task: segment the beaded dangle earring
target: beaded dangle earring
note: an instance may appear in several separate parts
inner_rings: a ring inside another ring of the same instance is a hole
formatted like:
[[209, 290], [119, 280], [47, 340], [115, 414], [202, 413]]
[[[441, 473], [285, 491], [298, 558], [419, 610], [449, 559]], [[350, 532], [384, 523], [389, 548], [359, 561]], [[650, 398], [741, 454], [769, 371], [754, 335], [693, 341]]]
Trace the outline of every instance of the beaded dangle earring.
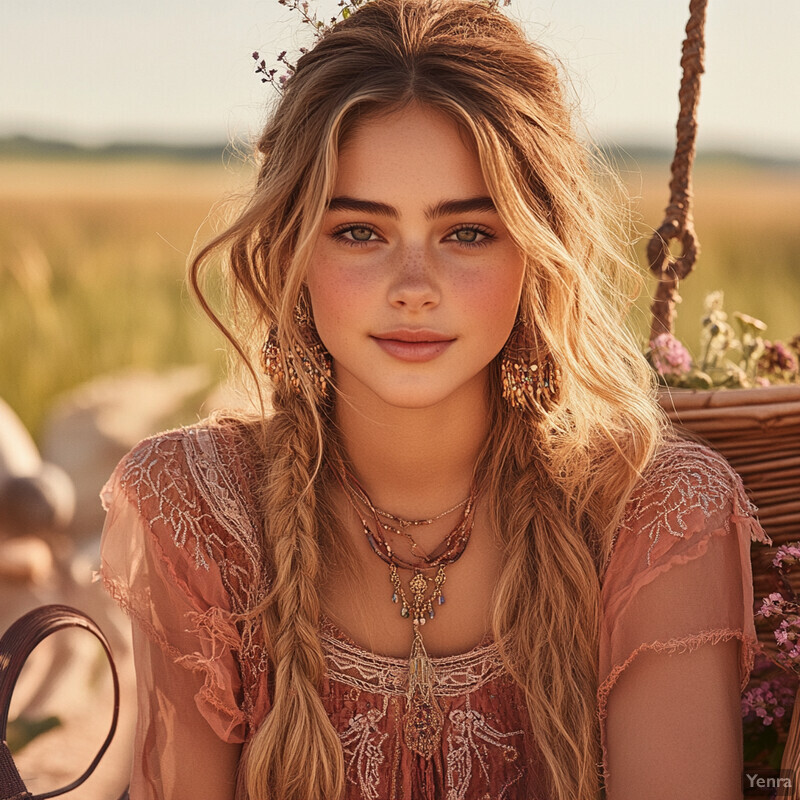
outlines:
[[297, 365], [311, 380], [320, 397], [324, 399], [328, 399], [332, 374], [331, 367], [332, 363], [331, 358], [318, 336], [307, 302], [301, 297], [294, 311], [294, 316], [303, 344], [303, 349], [286, 352], [281, 348], [278, 341], [276, 324], [271, 325], [265, 342], [261, 351], [261, 362], [264, 373], [276, 384], [286, 381], [297, 394], [301, 394], [301, 385]]
[[518, 319], [501, 353], [501, 375], [504, 399], [513, 407], [531, 410], [541, 415], [551, 408], [557, 399], [560, 386], [561, 373], [549, 352], [541, 361], [534, 360], [537, 350], [531, 328], [524, 320]]

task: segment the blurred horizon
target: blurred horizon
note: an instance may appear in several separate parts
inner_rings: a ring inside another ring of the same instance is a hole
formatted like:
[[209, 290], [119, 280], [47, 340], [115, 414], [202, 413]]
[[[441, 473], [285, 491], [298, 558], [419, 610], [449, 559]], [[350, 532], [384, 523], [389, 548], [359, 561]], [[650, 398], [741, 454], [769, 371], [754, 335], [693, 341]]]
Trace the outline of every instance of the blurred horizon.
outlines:
[[[98, 159], [158, 158], [182, 160], [214, 161], [227, 154], [245, 156], [249, 154], [250, 143], [243, 139], [226, 141], [216, 140], [194, 141], [187, 139], [160, 140], [155, 138], [117, 138], [98, 143], [87, 143], [76, 139], [41, 136], [24, 133], [0, 135], [0, 159], [22, 159], [73, 158]], [[755, 149], [750, 151], [733, 147], [714, 147], [698, 145], [696, 157], [699, 163], [718, 162], [742, 163], [767, 168], [773, 167], [800, 168], [800, 154], [763, 153]], [[619, 159], [646, 162], [663, 162], [672, 160], [674, 150], [665, 144], [661, 146], [642, 141], [614, 142], [600, 140], [592, 143], [602, 152], [615, 161]]]

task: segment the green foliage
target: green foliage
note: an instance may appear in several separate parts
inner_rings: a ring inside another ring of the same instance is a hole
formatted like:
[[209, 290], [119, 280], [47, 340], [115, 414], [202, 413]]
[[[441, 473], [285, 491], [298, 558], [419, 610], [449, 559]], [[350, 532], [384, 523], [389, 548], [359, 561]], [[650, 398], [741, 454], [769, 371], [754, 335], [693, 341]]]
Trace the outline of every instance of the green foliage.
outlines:
[[[777, 167], [741, 160], [720, 166], [706, 161], [701, 153], [695, 172], [695, 224], [701, 246], [700, 255], [693, 271], [680, 285], [674, 335], [688, 347], [695, 364], [703, 358], [698, 334], [705, 314], [704, 301], [711, 292], [723, 289], [726, 308], [742, 311], [767, 323], [769, 339], [790, 342], [800, 331], [800, 227], [797, 223], [797, 209], [800, 205], [800, 169], [797, 164]], [[668, 194], [669, 163], [656, 161], [650, 162], [640, 157], [618, 167], [634, 201], [639, 239], [635, 249], [636, 260], [646, 269], [645, 247], [653, 231], [660, 224]], [[651, 320], [650, 309], [655, 281], [648, 275], [646, 290], [638, 299], [630, 315], [630, 323], [643, 345], [647, 342]]]
[[43, 718], [31, 719], [24, 717], [18, 717], [8, 722], [7, 734], [6, 738], [9, 749], [12, 754], [16, 754], [36, 738], [54, 728], [61, 726], [62, 722], [57, 716], [49, 716]]
[[[78, 165], [59, 171], [30, 170], [31, 181], [21, 184], [15, 197], [0, 195], [0, 393], [35, 435], [48, 408], [56, 395], [96, 376], [127, 367], [157, 368], [181, 364], [205, 363], [220, 373], [223, 360], [220, 356], [221, 338], [194, 306], [184, 285], [185, 264], [195, 233], [218, 198], [218, 177], [209, 182], [204, 195], [191, 195], [193, 184], [188, 177], [201, 167], [186, 167], [185, 189], [169, 171], [160, 179], [131, 165], [116, 175], [129, 185], [106, 186], [99, 178], [103, 173]], [[98, 179], [95, 187], [80, 187], [80, 178]], [[73, 194], [67, 181], [76, 181]]]
[[660, 334], [651, 343], [645, 354], [662, 381], [667, 386], [698, 389], [725, 388], [749, 388], [777, 383], [795, 383], [799, 381], [800, 334], [788, 345], [782, 342], [770, 342], [763, 337], [768, 326], [761, 320], [739, 312], [733, 314], [735, 326], [728, 321], [728, 315], [723, 309], [723, 291], [715, 291], [706, 296], [704, 303], [704, 315], [701, 321], [700, 344], [701, 357], [697, 362], [693, 362], [688, 351], [676, 337], [668, 333]]

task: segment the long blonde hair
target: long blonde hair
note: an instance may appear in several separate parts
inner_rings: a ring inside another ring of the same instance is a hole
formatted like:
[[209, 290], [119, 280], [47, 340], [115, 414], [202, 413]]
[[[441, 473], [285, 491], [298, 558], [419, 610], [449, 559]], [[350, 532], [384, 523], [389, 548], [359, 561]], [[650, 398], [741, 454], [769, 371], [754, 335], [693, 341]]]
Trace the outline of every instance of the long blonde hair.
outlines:
[[[504, 563], [493, 602], [492, 629], [506, 666], [522, 691], [554, 799], [587, 800], [598, 796], [600, 751], [596, 705], [600, 586], [612, 539], [631, 489], [666, 435], [651, 373], [623, 319], [640, 277], [627, 259], [623, 233], [611, 204], [599, 188], [587, 150], [576, 138], [557, 71], [550, 59], [492, 4], [462, 0], [372, 0], [329, 31], [301, 60], [258, 144], [260, 167], [253, 197], [236, 222], [201, 251], [192, 264], [192, 282], [198, 289], [201, 269], [222, 251], [241, 333], [229, 336], [245, 360], [256, 352], [270, 324], [277, 323], [282, 345], [302, 349], [304, 344], [291, 313], [303, 293], [305, 271], [336, 176], [337, 152], [359, 120], [415, 102], [446, 113], [473, 138], [490, 194], [527, 263], [519, 313], [534, 324], [541, 356], [550, 353], [562, 371], [559, 401], [543, 418], [509, 408], [500, 397], [498, 364], [493, 364], [490, 384], [491, 432], [484, 454], [487, 499], [494, 528], [504, 547]], [[320, 555], [336, 545], [335, 530], [319, 521], [328, 517], [324, 466], [335, 438], [328, 407], [320, 404], [311, 381], [302, 380], [300, 395], [277, 385], [262, 440], [264, 544], [275, 573], [267, 602], [251, 612], [261, 619], [273, 667], [273, 708], [250, 741], [243, 759], [243, 781], [251, 800], [334, 800], [342, 795], [345, 777], [341, 744], [318, 695], [325, 664], [318, 635]]]

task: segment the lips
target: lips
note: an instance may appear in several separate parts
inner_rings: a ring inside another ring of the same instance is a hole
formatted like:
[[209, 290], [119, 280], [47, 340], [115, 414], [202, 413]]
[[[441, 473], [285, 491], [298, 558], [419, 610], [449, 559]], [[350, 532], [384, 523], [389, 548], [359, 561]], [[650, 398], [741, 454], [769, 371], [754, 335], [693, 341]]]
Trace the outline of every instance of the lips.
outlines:
[[442, 354], [451, 346], [455, 339], [439, 332], [423, 329], [416, 330], [400, 329], [375, 335], [371, 337], [382, 350], [393, 357], [406, 362], [423, 362], [432, 360]]
[[431, 330], [425, 329], [400, 329], [396, 330], [374, 335], [373, 338], [384, 340], [407, 342], [415, 343], [453, 341], [453, 337]]

